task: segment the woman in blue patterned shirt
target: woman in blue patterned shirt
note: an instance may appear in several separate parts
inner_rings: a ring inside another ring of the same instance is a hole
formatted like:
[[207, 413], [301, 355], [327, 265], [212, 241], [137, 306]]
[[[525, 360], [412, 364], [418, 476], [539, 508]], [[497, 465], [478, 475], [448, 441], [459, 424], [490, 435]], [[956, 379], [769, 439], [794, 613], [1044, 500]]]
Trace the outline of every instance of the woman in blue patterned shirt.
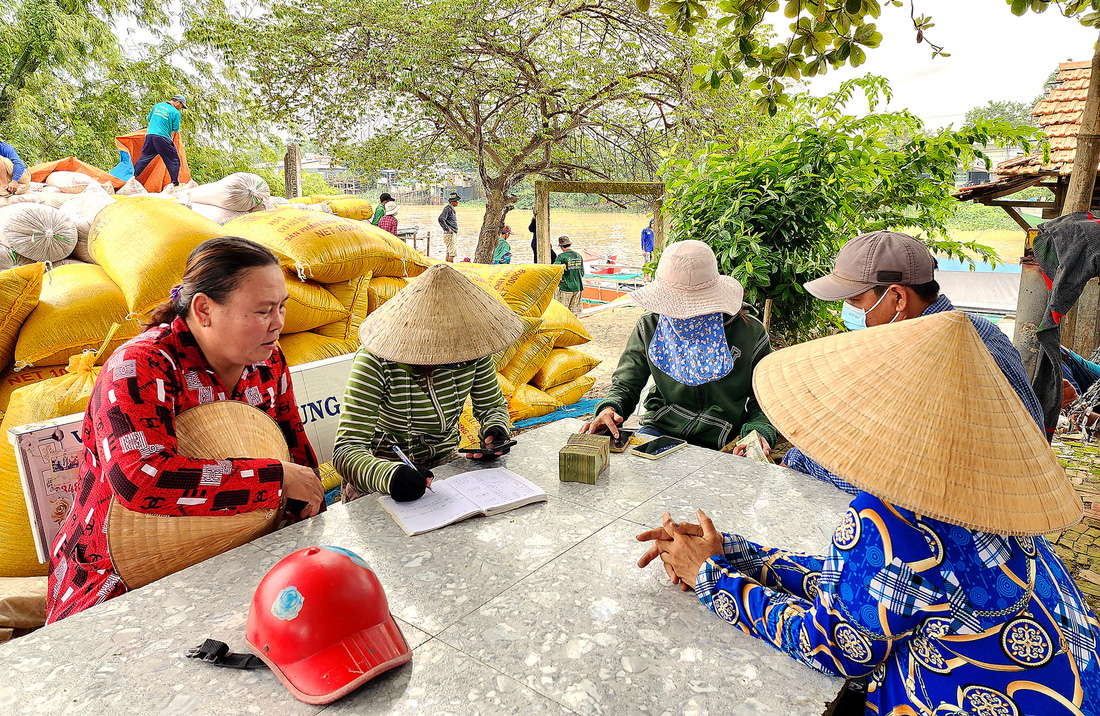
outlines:
[[[656, 542], [638, 563], [643, 567], [659, 555], [673, 581], [694, 592], [718, 616], [824, 674], [867, 679], [866, 714], [898, 716], [956, 714], [1019, 716], [1026, 714], [1100, 714], [1100, 670], [1097, 620], [1044, 535], [1079, 522], [1082, 506], [1042, 435], [963, 314], [951, 312], [799, 345], [762, 360], [753, 379], [756, 393], [772, 423], [815, 460], [861, 489], [843, 515], [825, 556], [810, 556], [755, 544], [736, 534], [720, 534], [700, 510], [697, 524], [674, 524], [666, 512], [663, 526], [638, 536]], [[895, 360], [902, 346], [908, 360]]]

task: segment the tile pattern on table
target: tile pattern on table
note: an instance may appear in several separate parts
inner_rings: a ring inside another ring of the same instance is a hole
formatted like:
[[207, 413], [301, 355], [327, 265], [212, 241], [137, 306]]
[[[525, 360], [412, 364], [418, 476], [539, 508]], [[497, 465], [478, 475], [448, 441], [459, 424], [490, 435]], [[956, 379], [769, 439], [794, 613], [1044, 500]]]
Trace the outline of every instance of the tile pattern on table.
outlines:
[[645, 548], [634, 540], [636, 525], [621, 519], [516, 585], [437, 637], [580, 714], [699, 713], [821, 714], [843, 683], [811, 671], [772, 647], [719, 620], [692, 595], [673, 587], [658, 564], [641, 571], [635, 563]]
[[696, 521], [695, 510], [701, 507], [721, 531], [741, 534], [751, 541], [774, 547], [823, 554], [827, 552], [833, 533], [851, 499], [849, 495], [828, 484], [791, 470], [727, 455], [719, 455], [720, 461], [693, 474], [627, 514], [624, 518], [643, 526], [659, 526], [662, 511], [668, 510], [675, 521]]
[[[714, 452], [688, 447], [659, 460], [649, 460], [624, 453], [612, 454], [609, 468], [594, 485], [559, 481], [558, 452], [566, 443], [568, 436], [576, 432], [583, 423], [574, 419], [563, 419], [517, 436], [518, 444], [497, 462], [491, 464], [505, 467], [533, 482], [546, 491], [548, 495], [588, 507], [618, 517], [659, 493], [687, 475], [710, 463]], [[443, 477], [487, 466], [483, 463], [460, 459], [434, 470], [437, 476]]]
[[[248, 651], [244, 639], [249, 604], [257, 584], [278, 558], [251, 545], [246, 545], [15, 640], [0, 648], [0, 712], [66, 714], [192, 714], [235, 713], [312, 714], [320, 709], [296, 701], [267, 669], [243, 671], [210, 666], [185, 657], [186, 651], [209, 637], [225, 641], [234, 652]], [[420, 642], [429, 637], [409, 630], [405, 636]]]
[[392, 614], [434, 635], [494, 597], [525, 576], [612, 521], [612, 517], [575, 504], [553, 499], [487, 518], [478, 516], [416, 537], [409, 537], [378, 504], [376, 496], [367, 496], [345, 505], [335, 505], [324, 514], [266, 536], [252, 543], [279, 556], [310, 545], [338, 545], [357, 553], [372, 566], [385, 590]]
[[434, 640], [415, 650], [410, 663], [379, 676], [324, 710], [325, 716], [372, 716], [384, 714], [412, 714], [483, 715], [494, 714], [521, 715], [562, 714], [570, 712], [553, 701], [449, 646]]

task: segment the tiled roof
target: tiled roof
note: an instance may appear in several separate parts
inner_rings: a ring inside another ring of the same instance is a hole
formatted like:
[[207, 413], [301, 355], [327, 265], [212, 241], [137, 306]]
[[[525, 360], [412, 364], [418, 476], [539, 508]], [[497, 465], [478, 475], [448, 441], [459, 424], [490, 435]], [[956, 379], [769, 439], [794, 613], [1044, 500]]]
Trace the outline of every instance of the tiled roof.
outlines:
[[1056, 85], [1047, 98], [1039, 102], [1032, 111], [1038, 125], [1050, 139], [1050, 161], [1044, 165], [1042, 152], [1002, 162], [996, 166], [995, 173], [1000, 176], [1023, 176], [1045, 174], [1056, 174], [1067, 175], [1071, 173], [1074, 159], [1081, 116], [1085, 103], [1091, 70], [1091, 61], [1060, 63]]

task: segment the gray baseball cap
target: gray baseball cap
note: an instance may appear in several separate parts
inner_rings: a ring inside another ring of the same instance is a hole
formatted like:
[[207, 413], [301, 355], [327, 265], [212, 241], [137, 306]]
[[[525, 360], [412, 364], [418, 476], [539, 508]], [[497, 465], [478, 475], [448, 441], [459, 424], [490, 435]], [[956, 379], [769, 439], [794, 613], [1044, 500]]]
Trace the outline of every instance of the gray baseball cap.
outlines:
[[919, 285], [933, 281], [936, 261], [928, 248], [919, 240], [903, 233], [888, 231], [876, 231], [853, 238], [844, 245], [836, 257], [833, 271], [827, 275], [804, 284], [805, 289], [816, 298], [827, 301], [843, 300], [857, 296], [876, 286], [893, 285]]
[[179, 101], [183, 108], [187, 109], [187, 104], [184, 97], [178, 93], [171, 98], [174, 101]]

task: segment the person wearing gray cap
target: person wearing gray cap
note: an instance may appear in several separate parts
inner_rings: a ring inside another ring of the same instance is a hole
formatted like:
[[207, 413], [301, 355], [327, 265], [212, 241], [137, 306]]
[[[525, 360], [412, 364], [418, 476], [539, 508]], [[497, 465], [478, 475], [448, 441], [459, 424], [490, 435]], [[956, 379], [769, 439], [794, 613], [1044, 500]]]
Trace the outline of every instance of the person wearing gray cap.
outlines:
[[148, 127], [140, 157], [134, 165], [134, 176], [139, 178], [150, 162], [159, 155], [162, 159], [173, 184], [178, 186], [181, 163], [174, 141], [174, 135], [180, 131], [181, 123], [181, 110], [187, 108], [184, 96], [177, 94], [167, 101], [159, 103], [153, 107], [148, 116]]
[[[858, 330], [955, 309], [949, 299], [941, 293], [935, 278], [936, 260], [924, 243], [903, 233], [888, 231], [877, 231], [861, 235], [847, 242], [837, 255], [832, 273], [804, 284], [805, 289], [816, 298], [826, 301], [842, 301], [841, 319], [849, 330]], [[984, 317], [967, 313], [980, 338], [1040, 429], [1044, 429], [1043, 412], [1025, 371], [1019, 354], [1002, 331]], [[832, 484], [851, 494], [857, 494], [858, 490], [813, 461], [797, 448], [793, 448], [784, 456], [783, 465]]]

